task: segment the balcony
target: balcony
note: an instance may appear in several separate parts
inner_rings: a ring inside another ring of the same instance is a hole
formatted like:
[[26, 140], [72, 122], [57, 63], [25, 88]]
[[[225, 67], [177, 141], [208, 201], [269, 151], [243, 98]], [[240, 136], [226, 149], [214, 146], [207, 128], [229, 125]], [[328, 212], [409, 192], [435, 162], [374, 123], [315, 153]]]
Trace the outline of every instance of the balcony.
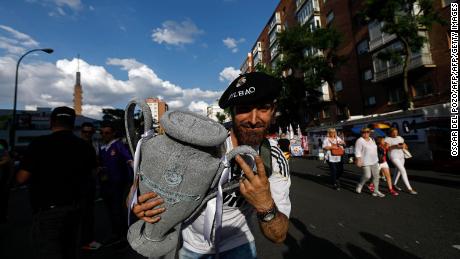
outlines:
[[271, 32], [275, 26], [281, 24], [281, 16], [279, 12], [276, 12], [272, 18], [269, 23], [269, 32]]
[[320, 10], [318, 2], [318, 0], [304, 0], [302, 1], [296, 1], [301, 5], [297, 5], [297, 21], [302, 25], [309, 21], [315, 15], [319, 16], [320, 14]]
[[324, 102], [327, 101], [331, 101], [331, 99], [329, 89], [329, 85], [328, 83], [324, 81], [320, 87], [316, 90], [322, 93], [322, 96], [320, 96], [319, 100]]
[[375, 22], [370, 23], [368, 27], [369, 35], [370, 38], [369, 43], [369, 51], [371, 51], [375, 50], [384, 45], [396, 39], [396, 35], [394, 34], [389, 34], [382, 32], [382, 28], [385, 24], [383, 22], [379, 22], [373, 21]]
[[[381, 70], [374, 72], [374, 78], [373, 82], [376, 82], [384, 80], [392, 77], [402, 73], [403, 71], [403, 65], [401, 64], [390, 64], [390, 62], [385, 62], [387, 66], [386, 69]], [[414, 55], [411, 60], [409, 67], [409, 70], [417, 68], [423, 66], [434, 67], [435, 65], [433, 62], [431, 54], [432, 53], [426, 52], [425, 53]], [[373, 59], [375, 58], [377, 57], [373, 57]], [[374, 68], [375, 70], [375, 65]]]

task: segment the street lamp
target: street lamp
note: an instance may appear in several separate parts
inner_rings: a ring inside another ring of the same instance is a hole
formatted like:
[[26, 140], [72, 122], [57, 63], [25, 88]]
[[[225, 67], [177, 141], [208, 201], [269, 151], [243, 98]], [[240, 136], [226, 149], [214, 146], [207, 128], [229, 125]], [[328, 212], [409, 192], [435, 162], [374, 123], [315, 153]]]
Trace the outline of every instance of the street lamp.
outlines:
[[17, 99], [18, 79], [18, 71], [20, 63], [24, 57], [33, 52], [38, 51], [42, 51], [51, 54], [54, 50], [50, 48], [44, 48], [42, 49], [34, 49], [30, 50], [24, 54], [20, 57], [17, 63], [16, 69], [15, 82], [14, 102], [13, 111], [12, 123], [10, 129], [10, 146], [12, 151], [15, 147], [15, 143], [16, 123], [16, 115]]

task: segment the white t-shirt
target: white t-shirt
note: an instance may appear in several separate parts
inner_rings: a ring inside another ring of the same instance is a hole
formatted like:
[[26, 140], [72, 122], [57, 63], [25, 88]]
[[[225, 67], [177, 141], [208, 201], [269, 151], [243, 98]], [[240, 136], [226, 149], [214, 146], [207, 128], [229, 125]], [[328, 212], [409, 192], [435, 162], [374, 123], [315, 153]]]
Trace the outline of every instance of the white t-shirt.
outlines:
[[[400, 136], [395, 136], [397, 137], [386, 137], [384, 141], [390, 145], [390, 146], [397, 145], [400, 143], [404, 143], [404, 139]], [[391, 149], [390, 152], [390, 158], [393, 159], [404, 159], [404, 154], [402, 149], [397, 148], [395, 149]]]
[[363, 166], [369, 166], [378, 163], [378, 159], [377, 146], [372, 138], [371, 138], [367, 141], [362, 137], [361, 137], [356, 141], [355, 148], [355, 156], [362, 159]]
[[[249, 226], [250, 222], [249, 219], [254, 215], [254, 210], [252, 206], [245, 201], [244, 197], [239, 194], [239, 190], [229, 194], [224, 194], [224, 199], [221, 238], [219, 245], [219, 251], [226, 251], [255, 240], [250, 228], [258, 226]], [[291, 209], [291, 205], [289, 197], [289, 190], [291, 182], [289, 172], [289, 165], [282, 152], [278, 147], [271, 144], [272, 156], [272, 174], [269, 178], [270, 188], [272, 197], [279, 211], [289, 217]], [[185, 248], [194, 252], [202, 254], [214, 253], [214, 248], [213, 244], [209, 244], [204, 238], [204, 220], [205, 209], [193, 223], [182, 229], [183, 244]], [[226, 140], [226, 151], [227, 153], [233, 149], [230, 137]]]
[[[334, 145], [342, 144], [345, 142], [340, 138], [338, 137], [331, 139], [328, 137], [327, 137], [323, 140], [323, 144], [322, 145], [323, 149], [326, 147]], [[325, 159], [330, 162], [340, 162], [341, 160], [341, 156], [333, 156], [330, 150], [327, 150], [326, 152]]]

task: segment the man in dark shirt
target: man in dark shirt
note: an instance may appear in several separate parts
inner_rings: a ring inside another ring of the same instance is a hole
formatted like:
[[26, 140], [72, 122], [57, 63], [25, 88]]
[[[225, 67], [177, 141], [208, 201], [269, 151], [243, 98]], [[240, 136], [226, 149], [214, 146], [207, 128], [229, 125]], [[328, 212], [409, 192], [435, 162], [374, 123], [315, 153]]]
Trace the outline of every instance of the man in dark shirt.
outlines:
[[115, 127], [113, 123], [109, 121], [104, 121], [101, 125], [101, 134], [104, 145], [100, 146], [99, 157], [101, 167], [99, 171], [99, 175], [101, 187], [101, 194], [106, 204], [111, 222], [112, 228], [112, 235], [105, 243], [110, 244], [117, 243], [121, 241], [126, 241], [127, 225], [127, 209], [124, 201], [128, 193], [132, 180], [132, 156], [127, 148], [117, 136]]
[[67, 107], [58, 107], [53, 110], [50, 121], [52, 134], [38, 137], [30, 144], [22, 162], [16, 179], [20, 184], [30, 180], [30, 195], [34, 216], [32, 228], [33, 242], [37, 250], [35, 254], [40, 258], [75, 258], [78, 253], [78, 239], [81, 220], [80, 213], [81, 203], [85, 201], [85, 197], [92, 171], [97, 165], [96, 155], [93, 148], [72, 133], [75, 120], [75, 111]]

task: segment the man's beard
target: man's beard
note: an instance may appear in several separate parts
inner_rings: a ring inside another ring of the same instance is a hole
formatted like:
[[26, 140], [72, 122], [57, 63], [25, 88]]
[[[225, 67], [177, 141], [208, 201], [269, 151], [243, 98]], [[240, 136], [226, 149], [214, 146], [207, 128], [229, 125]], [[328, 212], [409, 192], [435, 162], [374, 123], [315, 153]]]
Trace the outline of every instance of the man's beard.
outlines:
[[268, 127], [269, 126], [262, 123], [258, 123], [253, 127], [252, 127], [247, 123], [242, 123], [238, 125], [234, 124], [233, 126], [233, 130], [236, 136], [239, 145], [250, 145], [248, 146], [256, 147], [260, 145], [267, 134]]

